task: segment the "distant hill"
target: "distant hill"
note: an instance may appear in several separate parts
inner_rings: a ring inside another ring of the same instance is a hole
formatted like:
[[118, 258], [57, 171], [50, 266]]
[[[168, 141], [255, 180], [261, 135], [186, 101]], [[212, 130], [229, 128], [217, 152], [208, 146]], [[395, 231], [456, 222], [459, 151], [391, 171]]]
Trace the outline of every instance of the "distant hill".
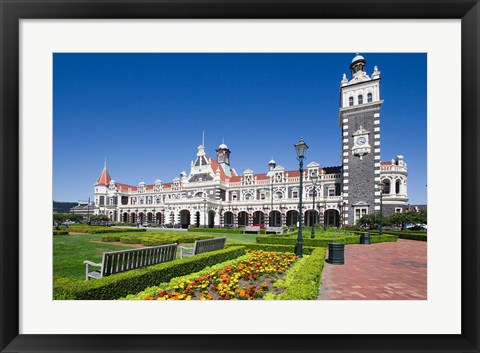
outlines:
[[53, 201], [53, 213], [70, 213], [70, 209], [78, 205], [78, 202], [61, 202]]

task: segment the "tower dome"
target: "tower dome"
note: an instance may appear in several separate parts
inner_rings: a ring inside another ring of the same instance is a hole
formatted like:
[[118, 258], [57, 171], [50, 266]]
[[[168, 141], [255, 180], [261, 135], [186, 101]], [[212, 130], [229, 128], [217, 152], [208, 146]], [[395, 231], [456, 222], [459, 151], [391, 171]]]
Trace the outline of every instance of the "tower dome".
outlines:
[[353, 64], [354, 63], [358, 61], [361, 61], [366, 62], [366, 61], [363, 56], [357, 53], [357, 55], [353, 58], [351, 63]]
[[218, 148], [221, 149], [228, 149], [228, 146], [226, 144], [222, 143], [223, 144], [220, 144]]
[[353, 77], [355, 74], [363, 72], [366, 64], [366, 61], [364, 57], [358, 53], [357, 53], [355, 57], [353, 58], [351, 63], [350, 66], [350, 70]]

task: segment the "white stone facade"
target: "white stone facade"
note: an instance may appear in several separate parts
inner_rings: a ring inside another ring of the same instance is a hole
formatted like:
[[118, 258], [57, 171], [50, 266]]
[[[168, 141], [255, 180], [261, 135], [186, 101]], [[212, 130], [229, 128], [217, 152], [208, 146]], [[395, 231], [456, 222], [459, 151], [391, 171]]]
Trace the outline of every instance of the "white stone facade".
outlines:
[[[107, 215], [112, 221], [133, 223], [165, 225], [181, 227], [240, 227], [249, 225], [280, 226], [297, 225], [299, 213], [300, 175], [298, 170], [288, 171], [271, 160], [265, 173], [257, 174], [247, 168], [240, 176], [231, 166], [229, 147], [222, 143], [216, 150], [215, 159], [208, 156], [203, 145], [199, 145], [195, 161], [191, 163], [189, 173], [183, 172], [169, 183], [163, 183], [159, 178], [151, 184], [141, 182], [136, 186], [123, 184], [112, 180], [105, 166], [94, 187], [94, 197], [95, 213]], [[338, 149], [342, 152], [342, 166], [322, 167], [314, 161], [305, 168], [303, 188], [303, 223], [309, 227], [313, 222], [337, 227], [354, 223], [354, 214], [349, 195], [363, 195], [355, 191], [358, 187], [355, 176], [355, 159], [371, 160], [372, 184], [384, 183], [383, 205], [389, 205], [397, 212], [405, 208], [408, 199], [407, 190], [407, 167], [403, 157], [399, 156], [390, 162], [380, 162], [380, 114], [374, 113], [368, 131], [362, 126], [354, 131], [347, 125], [357, 110], [364, 110], [376, 105], [378, 111], [381, 105], [379, 84], [380, 72], [376, 67], [370, 78], [363, 70], [365, 60], [359, 55], [351, 64], [352, 76], [350, 82], [344, 74], [341, 85], [340, 125], [343, 137]], [[364, 192], [375, 203], [365, 210], [369, 213], [378, 211], [379, 191], [373, 188]], [[318, 180], [314, 188], [311, 175], [318, 175]], [[315, 205], [312, 197], [315, 189]]]

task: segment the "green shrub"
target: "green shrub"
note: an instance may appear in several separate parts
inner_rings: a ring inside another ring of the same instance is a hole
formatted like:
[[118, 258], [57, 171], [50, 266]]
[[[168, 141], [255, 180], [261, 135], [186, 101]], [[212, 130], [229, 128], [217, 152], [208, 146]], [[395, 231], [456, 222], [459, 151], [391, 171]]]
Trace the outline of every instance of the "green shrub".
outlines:
[[97, 226], [74, 225], [73, 225], [69, 227], [69, 231], [74, 232], [92, 234], [111, 233], [134, 232], [144, 232], [147, 230], [143, 228], [116, 228]]
[[187, 231], [190, 232], [199, 232], [216, 233], [235, 234], [243, 234], [243, 229], [239, 228], [231, 228], [233, 229], [225, 228], [188, 228]]
[[111, 300], [121, 298], [133, 293], [138, 293], [148, 287], [169, 281], [173, 278], [185, 275], [202, 270], [206, 267], [242, 256], [245, 252], [244, 246], [239, 246], [201, 254], [160, 264], [113, 275], [99, 279], [86, 281], [76, 281], [65, 278], [54, 278], [53, 298], [61, 300]]
[[402, 239], [406, 239], [422, 241], [427, 241], [427, 235], [426, 233], [422, 234], [419, 234], [414, 232], [404, 231], [406, 232], [401, 232], [397, 233], [397, 236]]
[[68, 230], [59, 230], [53, 229], [53, 235], [68, 235]]
[[314, 300], [318, 297], [320, 284], [326, 253], [326, 249], [322, 248], [315, 248], [309, 257], [303, 258], [295, 264], [293, 268], [287, 271], [285, 278], [281, 281], [279, 281], [275, 284], [280, 288], [285, 288], [285, 291], [276, 296], [275, 299], [280, 300]]
[[344, 230], [349, 231], [353, 231], [365, 233], [365, 230], [361, 229], [363, 228], [357, 225], [345, 225], [343, 228]]
[[120, 240], [120, 236], [118, 235], [113, 235], [107, 234], [109, 235], [102, 235], [101, 237], [101, 241], [104, 242], [119, 242]]
[[[286, 252], [295, 253], [295, 245], [290, 245], [270, 244], [248, 243], [230, 243], [226, 245], [226, 247], [237, 246], [244, 246], [246, 249], [251, 250], [276, 251], [274, 252]], [[303, 248], [303, 254], [308, 255], [315, 249], [315, 247], [305, 246]]]
[[120, 242], [124, 244], [142, 244], [143, 236], [140, 234], [130, 234], [128, 235], [122, 235], [118, 238], [120, 238]]
[[370, 237], [371, 243], [393, 242], [395, 242], [398, 240], [398, 236], [389, 234], [385, 234], [381, 236], [375, 235], [371, 235]]
[[[308, 238], [304, 238], [303, 241], [304, 246], [319, 247], [327, 247], [329, 242], [341, 242], [347, 244], [359, 244], [359, 236], [348, 236], [346, 237], [333, 237], [313, 238], [315, 239]], [[297, 241], [296, 237], [276, 237], [264, 236], [260, 236], [256, 238], [257, 243], [266, 244], [273, 244], [292, 245], [296, 245]]]
[[145, 246], [157, 246], [161, 245], [177, 243], [176, 239], [175, 239], [168, 237], [161, 237], [163, 238], [156, 237], [152, 237], [146, 238], [148, 237], [145, 237], [141, 238], [141, 243]]
[[[351, 235], [349, 236], [341, 236], [319, 237], [313, 239], [309, 238], [304, 238], [303, 243], [305, 247], [328, 247], [328, 243], [333, 242], [348, 244], [360, 244], [359, 235]], [[258, 236], [256, 239], [257, 243], [262, 244], [270, 244], [295, 245], [297, 241], [296, 237], [282, 237], [262, 236]], [[397, 237], [394, 235], [389, 235], [385, 234], [380, 237], [371, 235], [371, 243], [386, 242], [393, 242], [397, 241]]]

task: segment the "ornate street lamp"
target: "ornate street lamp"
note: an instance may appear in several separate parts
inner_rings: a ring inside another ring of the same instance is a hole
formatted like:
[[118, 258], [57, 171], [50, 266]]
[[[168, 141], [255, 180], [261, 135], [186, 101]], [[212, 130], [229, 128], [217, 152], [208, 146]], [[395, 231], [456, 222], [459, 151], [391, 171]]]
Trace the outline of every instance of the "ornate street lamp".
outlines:
[[327, 227], [326, 220], [326, 211], [327, 213], [326, 205], [326, 201], [324, 201], [323, 219], [323, 229], [325, 232]]
[[300, 186], [299, 209], [299, 227], [297, 239], [297, 243], [295, 248], [295, 252], [297, 256], [301, 258], [303, 254], [303, 248], [302, 225], [302, 205], [303, 183], [303, 162], [308, 146], [304, 141], [302, 136], [297, 144], [294, 145], [299, 163], [300, 181]]
[[315, 214], [316, 216], [315, 209], [315, 201], [316, 187], [318, 180], [318, 176], [315, 174], [310, 177], [311, 180], [313, 185], [313, 197], [312, 210], [313, 214], [312, 221], [312, 226], [311, 237], [312, 239], [315, 238], [315, 231], [314, 227], [315, 221]]
[[204, 193], [204, 200], [203, 198], [204, 203], [203, 216], [204, 216], [203, 219], [203, 228], [206, 228], [206, 204], [207, 198], [206, 200], [206, 196]]
[[381, 182], [378, 186], [380, 190], [380, 220], [379, 231], [379, 235], [380, 237], [383, 233], [383, 193], [386, 185]]

